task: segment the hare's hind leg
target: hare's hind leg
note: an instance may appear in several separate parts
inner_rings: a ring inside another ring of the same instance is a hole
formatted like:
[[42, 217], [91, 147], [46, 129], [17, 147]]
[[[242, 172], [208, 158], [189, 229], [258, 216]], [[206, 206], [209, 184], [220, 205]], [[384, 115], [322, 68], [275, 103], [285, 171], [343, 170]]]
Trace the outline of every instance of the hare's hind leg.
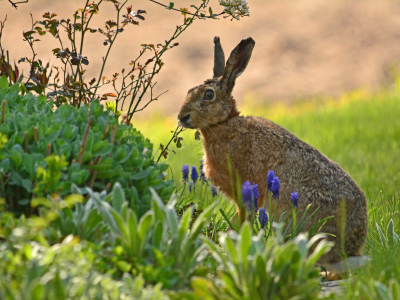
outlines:
[[368, 262], [370, 261], [370, 257], [366, 256], [350, 256], [345, 259], [335, 263], [327, 263], [322, 265], [328, 270], [326, 271], [328, 271], [332, 273], [339, 274], [347, 273], [350, 271], [354, 270], [363, 266]]

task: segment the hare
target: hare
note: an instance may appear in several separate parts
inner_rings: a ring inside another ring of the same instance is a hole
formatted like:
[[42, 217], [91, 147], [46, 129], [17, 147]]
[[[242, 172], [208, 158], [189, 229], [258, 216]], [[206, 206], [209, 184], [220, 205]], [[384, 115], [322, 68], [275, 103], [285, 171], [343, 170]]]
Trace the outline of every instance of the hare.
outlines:
[[[268, 196], [266, 179], [269, 170], [273, 170], [280, 181], [280, 197], [276, 201], [278, 217], [284, 212], [289, 212], [291, 205], [290, 196], [293, 191], [297, 191], [299, 198], [298, 205], [303, 211], [311, 202], [313, 210], [321, 207], [304, 228], [305, 232], [320, 219], [330, 216], [335, 217], [328, 220], [322, 229], [323, 232], [334, 235], [327, 238], [336, 243], [329, 253], [320, 260], [321, 264], [341, 267], [337, 265], [343, 256], [360, 256], [367, 234], [368, 221], [366, 196], [354, 181], [341, 167], [314, 148], [273, 122], [260, 117], [248, 116], [241, 116], [232, 93], [236, 79], [246, 68], [250, 59], [255, 42], [252, 38], [243, 39], [231, 53], [226, 63], [219, 38], [215, 36], [213, 79], [206, 80], [203, 84], [190, 89], [178, 116], [180, 124], [184, 127], [199, 130], [203, 138], [205, 154], [204, 159], [204, 170], [206, 175], [218, 189], [234, 201], [228, 164], [229, 156], [233, 177], [237, 174], [242, 182], [247, 181], [258, 184], [259, 192], [259, 208]], [[243, 220], [245, 215], [239, 210], [239, 216]]]

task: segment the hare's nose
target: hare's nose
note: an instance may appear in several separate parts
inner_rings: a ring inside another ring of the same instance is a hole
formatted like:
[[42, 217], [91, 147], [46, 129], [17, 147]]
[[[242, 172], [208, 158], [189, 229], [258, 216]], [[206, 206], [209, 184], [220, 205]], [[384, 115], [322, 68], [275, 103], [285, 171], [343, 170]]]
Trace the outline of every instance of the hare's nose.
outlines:
[[184, 126], [187, 125], [187, 121], [188, 122], [190, 118], [190, 114], [187, 114], [186, 116], [179, 118], [180, 123]]

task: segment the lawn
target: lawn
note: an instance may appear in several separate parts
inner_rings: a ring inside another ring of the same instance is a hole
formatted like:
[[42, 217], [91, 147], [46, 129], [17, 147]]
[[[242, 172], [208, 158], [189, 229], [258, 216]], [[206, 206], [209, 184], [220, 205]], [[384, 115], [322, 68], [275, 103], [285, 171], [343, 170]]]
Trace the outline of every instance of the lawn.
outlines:
[[[377, 233], [376, 223], [380, 224], [385, 234], [388, 222], [393, 218], [395, 232], [400, 232], [400, 195], [397, 189], [400, 185], [400, 166], [399, 162], [400, 146], [400, 100], [399, 85], [390, 89], [372, 93], [361, 90], [346, 94], [337, 99], [319, 99], [300, 101], [291, 104], [269, 103], [261, 107], [253, 105], [252, 96], [247, 97], [245, 106], [240, 108], [245, 115], [256, 115], [268, 118], [292, 132], [300, 138], [316, 148], [343, 167], [355, 180], [367, 195], [369, 214], [369, 233], [365, 253], [370, 255], [373, 259], [372, 267], [368, 267], [360, 276], [366, 283], [371, 277], [386, 282], [392, 277], [400, 278], [399, 259], [389, 261], [389, 257], [386, 252], [381, 252], [383, 243]], [[166, 162], [170, 164], [170, 176], [179, 182], [182, 176], [180, 171], [183, 164], [198, 165], [202, 155], [202, 142], [194, 140], [194, 130], [188, 130], [181, 135], [184, 139], [182, 148], [178, 149], [173, 143], [171, 147], [176, 153], [171, 151]], [[134, 125], [157, 146], [161, 143], [166, 144], [171, 136], [171, 130], [175, 129], [176, 123], [175, 119], [166, 119], [161, 114], [149, 120]], [[350, 299], [355, 295], [349, 294]]]

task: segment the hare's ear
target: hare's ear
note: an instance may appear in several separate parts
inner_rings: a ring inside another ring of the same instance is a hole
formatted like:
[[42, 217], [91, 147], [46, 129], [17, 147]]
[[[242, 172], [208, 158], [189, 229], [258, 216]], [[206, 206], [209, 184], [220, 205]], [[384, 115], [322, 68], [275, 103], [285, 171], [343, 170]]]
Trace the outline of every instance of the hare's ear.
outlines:
[[230, 91], [234, 88], [236, 78], [241, 75], [246, 68], [250, 59], [255, 43], [253, 39], [249, 37], [249, 38], [242, 40], [234, 49], [231, 53], [225, 67], [223, 76], [222, 81], [222, 85], [226, 86], [228, 91]]
[[225, 58], [223, 50], [220, 42], [220, 38], [218, 37], [214, 37], [214, 62], [213, 75], [213, 79], [218, 78], [223, 75], [224, 71], [225, 63]]

